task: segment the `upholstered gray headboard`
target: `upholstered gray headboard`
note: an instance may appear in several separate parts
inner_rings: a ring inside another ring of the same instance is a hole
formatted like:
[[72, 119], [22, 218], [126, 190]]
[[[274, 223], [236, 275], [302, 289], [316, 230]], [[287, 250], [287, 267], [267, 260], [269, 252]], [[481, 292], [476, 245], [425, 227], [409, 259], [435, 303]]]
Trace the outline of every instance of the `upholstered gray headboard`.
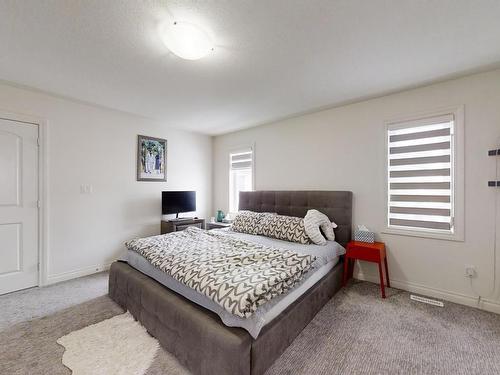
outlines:
[[254, 191], [250, 192], [240, 192], [239, 199], [239, 210], [249, 210], [257, 212], [269, 212], [291, 216], [304, 217], [309, 209], [317, 209], [325, 214], [339, 226], [335, 231], [336, 241], [344, 246], [351, 240], [352, 220], [352, 192], [348, 191]]

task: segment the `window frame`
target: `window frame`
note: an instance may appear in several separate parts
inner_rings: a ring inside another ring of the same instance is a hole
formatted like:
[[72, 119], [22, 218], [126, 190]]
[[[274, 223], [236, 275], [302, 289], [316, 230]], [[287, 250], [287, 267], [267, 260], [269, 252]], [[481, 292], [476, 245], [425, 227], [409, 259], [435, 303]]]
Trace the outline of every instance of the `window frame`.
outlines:
[[[453, 241], [465, 241], [465, 215], [464, 192], [465, 183], [464, 144], [465, 129], [464, 118], [464, 105], [441, 108], [431, 111], [422, 112], [409, 116], [404, 116], [385, 121], [384, 124], [384, 162], [385, 166], [384, 177], [384, 228], [381, 233], [387, 234], [426, 238]], [[414, 229], [396, 228], [388, 226], [389, 220], [389, 199], [388, 195], [389, 187], [389, 168], [388, 131], [394, 128], [395, 124], [423, 120], [428, 118], [441, 116], [451, 114], [454, 116], [454, 123], [451, 150], [452, 176], [452, 197], [451, 197], [453, 217], [453, 233], [448, 233], [423, 229]]]
[[243, 145], [229, 149], [227, 154], [228, 166], [228, 202], [228, 214], [233, 215], [239, 211], [231, 211], [231, 166], [232, 168], [231, 159], [231, 154], [241, 153], [250, 150], [252, 154], [251, 169], [251, 174], [252, 180], [251, 187], [251, 191], [255, 191], [255, 144], [248, 145]]

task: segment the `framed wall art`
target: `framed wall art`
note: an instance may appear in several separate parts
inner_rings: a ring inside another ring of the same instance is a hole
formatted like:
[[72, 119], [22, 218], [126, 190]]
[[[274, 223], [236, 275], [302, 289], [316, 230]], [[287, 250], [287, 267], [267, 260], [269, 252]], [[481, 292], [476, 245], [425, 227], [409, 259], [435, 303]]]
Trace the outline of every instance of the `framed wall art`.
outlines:
[[167, 162], [166, 158], [167, 154], [167, 140], [159, 138], [150, 137], [142, 135], [138, 135], [137, 160], [137, 181], [166, 181], [167, 172], [166, 169]]

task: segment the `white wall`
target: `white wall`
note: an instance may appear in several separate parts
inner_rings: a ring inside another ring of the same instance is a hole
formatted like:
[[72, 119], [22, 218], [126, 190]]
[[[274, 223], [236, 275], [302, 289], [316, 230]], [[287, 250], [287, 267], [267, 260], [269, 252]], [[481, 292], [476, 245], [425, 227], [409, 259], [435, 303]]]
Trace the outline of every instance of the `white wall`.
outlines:
[[[213, 178], [214, 208], [228, 209], [228, 150], [237, 146], [255, 143], [256, 189], [304, 189], [351, 190], [354, 194], [354, 224], [364, 224], [379, 233], [383, 230], [385, 218], [384, 195], [385, 178], [384, 121], [449, 106], [465, 105], [465, 242], [458, 242], [379, 234], [378, 239], [387, 243], [391, 281], [396, 287], [475, 306], [478, 299], [464, 273], [464, 265], [469, 264], [477, 266], [478, 277], [473, 280], [474, 291], [488, 297], [489, 302], [482, 302], [481, 307], [500, 312], [499, 287], [492, 296], [494, 274], [493, 270], [495, 194], [500, 202], [499, 189], [487, 188], [487, 181], [495, 178], [495, 159], [486, 155], [488, 150], [500, 146], [500, 69], [366, 101], [306, 115], [263, 126], [216, 137], [214, 141], [214, 174]], [[378, 274], [372, 265], [363, 263], [357, 274], [359, 278], [378, 281]], [[500, 225], [497, 224], [497, 231], [500, 238]]]
[[[48, 137], [48, 203], [48, 261], [45, 265], [49, 283], [80, 276], [104, 268], [122, 253], [124, 241], [133, 237], [159, 234], [161, 214], [161, 190], [197, 190], [197, 216], [208, 217], [211, 208], [212, 148], [212, 137], [170, 129], [167, 124], [156, 123], [143, 118], [7, 85], [0, 85], [0, 110], [38, 117], [47, 121]], [[168, 139], [167, 160], [167, 182], [136, 182], [136, 150], [138, 133]], [[80, 194], [80, 184], [93, 184], [93, 194]]]

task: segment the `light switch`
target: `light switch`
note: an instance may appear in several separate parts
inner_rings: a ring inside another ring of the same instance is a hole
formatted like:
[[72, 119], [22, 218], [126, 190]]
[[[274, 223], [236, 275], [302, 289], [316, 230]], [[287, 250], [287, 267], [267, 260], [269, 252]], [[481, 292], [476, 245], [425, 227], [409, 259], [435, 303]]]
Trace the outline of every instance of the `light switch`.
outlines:
[[89, 184], [84, 184], [80, 185], [80, 193], [83, 194], [92, 194], [93, 192], [93, 185]]

